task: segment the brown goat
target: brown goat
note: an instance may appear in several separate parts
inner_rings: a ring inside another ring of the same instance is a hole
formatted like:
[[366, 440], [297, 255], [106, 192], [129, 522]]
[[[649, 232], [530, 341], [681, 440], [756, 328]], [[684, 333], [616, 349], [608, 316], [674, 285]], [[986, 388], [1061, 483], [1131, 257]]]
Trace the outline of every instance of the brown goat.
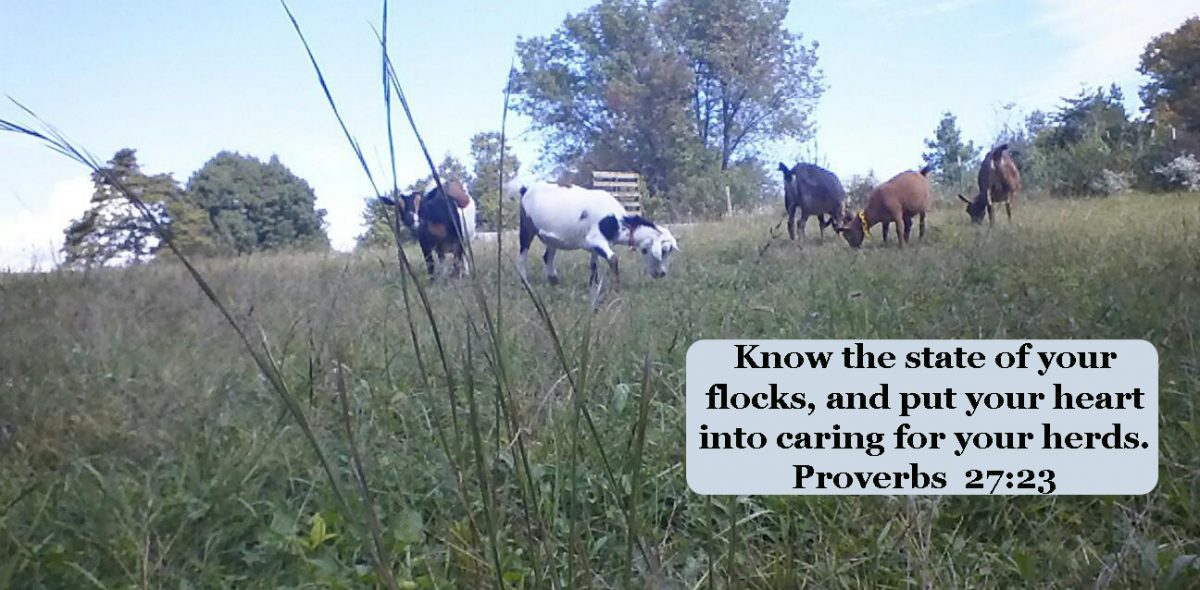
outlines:
[[959, 193], [958, 198], [966, 204], [966, 210], [973, 223], [981, 223], [986, 212], [989, 224], [993, 223], [993, 203], [1004, 203], [1008, 220], [1011, 224], [1011, 205], [1015, 203], [1021, 184], [1020, 173], [1010, 153], [1008, 144], [1003, 144], [990, 151], [981, 164], [978, 176], [979, 191], [973, 200], [969, 200]]
[[918, 172], [906, 171], [895, 176], [872, 190], [868, 197], [866, 207], [854, 215], [848, 213], [835, 230], [843, 236], [851, 247], [859, 248], [873, 226], [882, 222], [883, 241], [887, 243], [889, 223], [894, 223], [897, 231], [897, 242], [901, 249], [910, 238], [913, 216], [919, 217], [919, 238], [924, 238], [926, 216], [933, 204], [932, 187], [927, 177], [932, 167], [927, 166]]

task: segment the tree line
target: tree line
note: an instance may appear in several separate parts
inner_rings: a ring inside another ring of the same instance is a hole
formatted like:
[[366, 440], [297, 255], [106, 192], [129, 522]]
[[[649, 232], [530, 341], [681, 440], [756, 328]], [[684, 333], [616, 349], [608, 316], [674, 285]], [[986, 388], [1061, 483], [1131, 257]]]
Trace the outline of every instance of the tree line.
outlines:
[[[87, 210], [64, 230], [63, 265], [72, 269], [152, 261], [163, 246], [155, 226], [159, 225], [185, 254], [203, 257], [221, 257], [284, 249], [324, 250], [329, 248], [324, 209], [317, 208], [313, 187], [282, 164], [276, 155], [266, 160], [225, 150], [212, 157], [182, 185], [170, 174], [146, 174], [138, 163], [136, 149], [119, 149], [101, 172], [92, 173], [94, 191]], [[480, 230], [491, 230], [498, 226], [500, 207], [500, 133], [484, 131], [473, 136], [470, 143], [471, 170], [457, 158], [447, 155], [438, 168], [442, 179], [462, 181], [478, 202]], [[363, 231], [356, 240], [359, 248], [394, 244], [394, 236], [382, 206], [373, 195], [364, 197]], [[114, 186], [119, 183], [143, 199], [155, 219], [150, 221], [130, 204]], [[513, 154], [506, 152], [503, 165], [506, 179], [514, 178], [521, 164]], [[404, 193], [425, 189], [433, 180], [429, 174], [402, 189]], [[503, 211], [505, 227], [516, 227], [517, 213], [515, 205]]]
[[[191, 176], [184, 187], [169, 174], [148, 174], [140, 168], [135, 149], [123, 148], [100, 171], [92, 174], [94, 189], [88, 209], [64, 229], [64, 266], [79, 268], [151, 261], [162, 246], [155, 224], [159, 225], [184, 253], [199, 256], [237, 255], [286, 247], [325, 249], [330, 245], [325, 230], [325, 211], [315, 207], [315, 193], [308, 183], [294, 174], [273, 155], [266, 163], [252, 156], [226, 151], [219, 152]], [[141, 198], [155, 218], [152, 222], [134, 208], [115, 187], [123, 186]]]
[[[1009, 144], [1028, 189], [1055, 195], [1089, 197], [1118, 194], [1134, 188], [1147, 191], [1200, 191], [1200, 165], [1195, 156], [1200, 153], [1200, 17], [1192, 17], [1175, 30], [1158, 35], [1148, 43], [1140, 58], [1138, 71], [1148, 79], [1138, 92], [1144, 108], [1141, 118], [1126, 109], [1124, 94], [1117, 85], [1081, 90], [1076, 96], [1064, 98], [1060, 107], [1049, 112], [1035, 110], [1015, 124], [1005, 124], [992, 145]], [[936, 167], [940, 186], [950, 190], [974, 190], [975, 174], [985, 149], [962, 140], [955, 115], [946, 112], [931, 138], [926, 141], [925, 163]]]
[[[826, 88], [817, 65], [818, 45], [781, 26], [789, 8], [787, 0], [662, 0], [602, 0], [580, 13], [569, 15], [552, 34], [519, 41], [512, 89], [516, 111], [528, 117], [543, 146], [543, 164], [560, 180], [587, 185], [594, 169], [639, 171], [647, 183], [646, 207], [661, 217], [721, 215], [727, 187], [735, 205], [753, 204], [780, 195], [773, 169], [759, 155], [778, 141], [804, 142], [813, 136], [813, 108]], [[1050, 112], [1033, 111], [1014, 124], [1006, 124], [991, 145], [1010, 144], [1028, 190], [1070, 196], [1111, 195], [1126, 190], [1200, 190], [1200, 38], [1200, 18], [1193, 17], [1174, 30], [1151, 39], [1141, 57], [1143, 117], [1127, 111], [1118, 86], [1081, 91]], [[182, 186], [169, 175], [142, 173], [133, 149], [122, 149], [109, 162], [107, 175], [94, 174], [95, 191], [89, 209], [66, 229], [64, 250], [68, 266], [86, 266], [150, 260], [161, 246], [151, 225], [118, 197], [107, 179], [115, 178], [141, 195], [178, 245], [188, 253], [215, 256], [242, 254], [286, 247], [329, 248], [323, 210], [316, 208], [313, 189], [273, 157], [267, 162], [232, 152], [216, 154]], [[499, 132], [478, 132], [470, 141], [470, 167], [448, 154], [438, 168], [443, 179], [462, 181], [478, 202], [481, 230], [517, 226], [515, 202], [500, 215], [500, 172], [514, 179], [522, 164], [509, 152], [500, 163]], [[925, 162], [934, 166], [942, 193], [974, 191], [974, 173], [985, 150], [964, 139], [953, 114], [946, 113], [926, 143]], [[359, 247], [383, 246], [395, 240], [382, 208], [370, 194], [364, 201]], [[845, 179], [850, 196], [863, 196], [879, 181], [871, 174]], [[426, 176], [404, 188], [403, 192], [425, 189], [432, 179]]]

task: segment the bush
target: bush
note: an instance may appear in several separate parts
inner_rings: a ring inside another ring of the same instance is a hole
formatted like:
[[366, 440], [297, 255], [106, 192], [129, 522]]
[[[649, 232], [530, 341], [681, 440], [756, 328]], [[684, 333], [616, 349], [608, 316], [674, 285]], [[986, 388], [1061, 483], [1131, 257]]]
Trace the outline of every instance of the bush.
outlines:
[[848, 208], [860, 208], [865, 206], [868, 195], [879, 183], [873, 170], [864, 175], [857, 174], [850, 176], [844, 186], [846, 191]]
[[644, 202], [648, 215], [664, 219], [715, 219], [724, 216], [728, 210], [726, 198], [725, 187], [729, 187], [729, 199], [734, 209], [739, 210], [753, 209], [763, 204], [783, 200], [783, 190], [778, 181], [759, 161], [752, 159], [737, 163], [724, 172], [715, 164], [683, 177], [665, 194], [652, 194]]
[[1164, 188], [1189, 192], [1200, 192], [1200, 162], [1191, 154], [1185, 154], [1175, 158], [1167, 164], [1155, 169], [1154, 174]]
[[1133, 177], [1132, 173], [1115, 172], [1106, 168], [1101, 170], [1100, 174], [1089, 182], [1088, 187], [1090, 194], [1101, 196], [1110, 196], [1127, 192], [1130, 188]]
[[1133, 147], [1120, 142], [1109, 140], [1102, 129], [1090, 128], [1079, 141], [1061, 146], [1039, 145], [1033, 156], [1036, 161], [1035, 167], [1040, 177], [1036, 180], [1051, 192], [1060, 195], [1089, 196], [1108, 196], [1128, 190], [1133, 179], [1132, 166], [1135, 154]]

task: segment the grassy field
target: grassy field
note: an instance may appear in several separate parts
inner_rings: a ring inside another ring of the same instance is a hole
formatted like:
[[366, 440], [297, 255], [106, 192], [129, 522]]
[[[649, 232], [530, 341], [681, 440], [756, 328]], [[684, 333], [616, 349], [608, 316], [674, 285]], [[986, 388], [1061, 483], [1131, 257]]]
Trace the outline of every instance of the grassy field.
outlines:
[[[0, 276], [0, 418], [12, 432], [0, 444], [0, 588], [350, 588], [386, 584], [372, 556], [384, 555], [401, 588], [558, 587], [749, 588], [1198, 587], [1200, 574], [1189, 557], [1200, 553], [1200, 205], [1196, 196], [1133, 196], [1092, 201], [1022, 202], [1015, 224], [972, 228], [957, 206], [934, 213], [926, 241], [902, 252], [873, 241], [856, 253], [832, 234], [819, 243], [814, 221], [804, 247], [767, 236], [777, 217], [751, 217], [679, 229], [682, 252], [665, 281], [651, 281], [623, 248], [624, 289], [588, 315], [586, 256], [567, 252], [558, 259], [565, 285], [548, 287], [536, 247], [530, 270], [545, 316], [514, 278], [511, 242], [504, 245], [501, 334], [494, 342], [496, 245], [476, 244], [477, 278], [492, 309], [484, 316], [470, 279], [428, 285], [438, 340], [409, 282], [409, 312], [394, 251], [317, 256], [277, 255], [204, 263], [200, 267], [256, 345], [264, 334], [281, 380], [266, 379], [235, 334], [177, 264], [84, 273]], [[734, 338], [1146, 338], [1158, 347], [1161, 364], [1161, 478], [1153, 493], [1139, 497], [808, 497], [700, 497], [687, 490], [683, 470], [684, 357], [693, 340]]]

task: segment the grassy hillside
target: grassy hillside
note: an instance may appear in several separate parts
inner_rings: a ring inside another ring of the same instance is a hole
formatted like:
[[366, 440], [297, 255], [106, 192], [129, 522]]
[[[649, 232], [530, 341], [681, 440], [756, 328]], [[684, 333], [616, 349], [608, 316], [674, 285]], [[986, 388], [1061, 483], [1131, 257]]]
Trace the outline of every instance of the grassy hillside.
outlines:
[[[536, 245], [530, 273], [563, 348], [564, 362], [534, 303], [515, 280], [512, 243], [504, 244], [502, 340], [494, 347], [468, 279], [428, 286], [445, 360], [413, 292], [408, 313], [394, 251], [323, 257], [279, 255], [206, 263], [201, 268], [256, 342], [263, 333], [289, 393], [313, 432], [311, 439], [192, 280], [175, 264], [81, 274], [0, 275], [0, 419], [16, 431], [0, 448], [0, 588], [200, 588], [358, 587], [372, 585], [371, 547], [388, 557], [401, 587], [427, 588], [540, 587], [766, 588], [821, 587], [1195, 587], [1200, 576], [1182, 566], [1200, 551], [1200, 206], [1197, 196], [1136, 196], [1103, 200], [1022, 202], [1014, 225], [972, 227], [959, 207], [935, 212], [926, 241], [902, 252], [879, 245], [879, 230], [862, 251], [852, 251], [832, 233], [819, 243], [814, 221], [804, 247], [767, 236], [777, 217], [756, 217], [679, 229], [682, 251], [667, 280], [651, 281], [630, 251], [622, 249], [625, 288], [588, 320], [586, 255], [566, 252], [558, 258], [564, 286], [548, 287]], [[1155, 491], [1144, 497], [971, 498], [699, 497], [687, 490], [683, 471], [684, 357], [693, 340], [732, 338], [1146, 338], [1158, 347], [1161, 364], [1161, 478]], [[495, 244], [476, 244], [477, 278], [495, 306]], [[379, 525], [374, 539], [355, 474], [364, 472]], [[320, 466], [313, 441], [329, 461], [337, 489]]]

